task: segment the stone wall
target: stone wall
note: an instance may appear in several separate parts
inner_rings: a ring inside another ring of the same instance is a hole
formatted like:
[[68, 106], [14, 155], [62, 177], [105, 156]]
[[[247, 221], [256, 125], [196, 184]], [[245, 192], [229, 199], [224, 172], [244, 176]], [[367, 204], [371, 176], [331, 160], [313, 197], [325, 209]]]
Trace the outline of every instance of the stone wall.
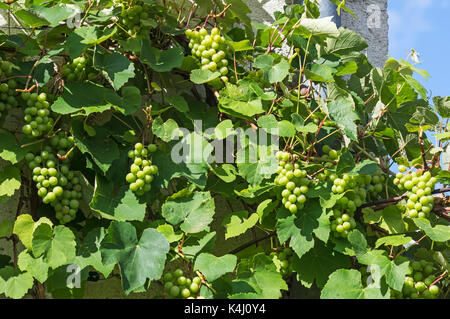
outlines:
[[[341, 10], [341, 26], [347, 28], [354, 30], [364, 36], [368, 42], [369, 46], [367, 53], [369, 60], [374, 66], [382, 67], [387, 59], [388, 49], [388, 23], [387, 0], [347, 0], [346, 5], [356, 16], [358, 20], [345, 11]], [[288, 4], [292, 4], [292, 0], [244, 0], [252, 11], [250, 16], [254, 21], [267, 24], [271, 24], [274, 20], [273, 16], [273, 12], [278, 11], [282, 11], [284, 5]], [[328, 0], [319, 0], [322, 2]]]
[[345, 11], [342, 14], [341, 20], [342, 26], [356, 31], [366, 38], [370, 47], [366, 51], [369, 61], [375, 66], [382, 67], [387, 59], [389, 43], [388, 38], [388, 34], [389, 28], [388, 23], [387, 0], [349, 0], [345, 2], [347, 6], [358, 18], [358, 20]]

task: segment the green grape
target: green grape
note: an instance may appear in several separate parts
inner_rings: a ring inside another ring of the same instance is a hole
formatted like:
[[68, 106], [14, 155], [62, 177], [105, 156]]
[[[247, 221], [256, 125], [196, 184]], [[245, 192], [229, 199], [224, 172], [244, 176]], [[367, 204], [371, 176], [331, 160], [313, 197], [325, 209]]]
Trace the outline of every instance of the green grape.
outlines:
[[[416, 170], [416, 171], [403, 174], [399, 173], [396, 175], [397, 183], [393, 183], [401, 190], [406, 189], [408, 199], [406, 206], [405, 216], [412, 218], [428, 218], [434, 206], [434, 197], [431, 195], [437, 181], [436, 177], [432, 177], [429, 171], [424, 172], [421, 170]], [[407, 168], [403, 166], [401, 170], [399, 166], [399, 172], [406, 172]]]
[[151, 191], [151, 183], [158, 172], [157, 166], [151, 164], [151, 160], [149, 157], [149, 153], [156, 151], [156, 146], [152, 144], [146, 147], [141, 143], [136, 143], [133, 150], [128, 151], [128, 157], [134, 161], [130, 166], [130, 172], [126, 176], [126, 181], [130, 184], [129, 186], [130, 190], [134, 192], [138, 195], [142, 195], [150, 191]]
[[439, 292], [439, 287], [435, 285], [433, 285], [428, 288], [428, 289], [433, 296], [436, 296]]
[[310, 182], [311, 181], [304, 177], [307, 176], [307, 172], [300, 169], [300, 165], [299, 162], [289, 162], [293, 159], [291, 154], [284, 152], [277, 152], [276, 155], [279, 161], [279, 165], [277, 169], [278, 175], [273, 182], [281, 187], [281, 194], [283, 198], [282, 202], [286, 209], [290, 211], [292, 214], [296, 214], [300, 210], [302, 210], [307, 199], [304, 194], [308, 192]]
[[33, 93], [28, 95], [22, 95], [22, 100], [26, 96], [27, 98], [26, 108], [24, 110], [25, 115], [24, 119], [26, 123], [22, 128], [22, 132], [26, 135], [37, 138], [47, 133], [52, 129], [54, 122], [53, 118], [50, 117], [50, 103], [51, 102], [47, 101], [48, 97], [46, 93], [42, 93], [38, 95], [37, 93]]
[[[292, 272], [292, 250], [289, 248], [285, 248], [282, 250], [278, 250], [277, 252], [273, 252], [270, 254], [273, 261], [277, 267], [277, 271], [281, 273], [282, 276], [286, 276], [291, 274]], [[274, 261], [278, 260], [278, 266], [276, 262]]]
[[172, 286], [170, 289], [170, 296], [175, 298], [176, 297], [180, 294], [180, 288], [177, 286]]
[[201, 61], [201, 69], [213, 71], [217, 70], [221, 73], [220, 80], [225, 83], [229, 82], [227, 75], [229, 71], [228, 67], [228, 62], [225, 51], [229, 51], [229, 44], [220, 34], [220, 30], [216, 27], [211, 30], [211, 35], [204, 27], [198, 31], [192, 30], [186, 30], [185, 34], [189, 40], [189, 47], [193, 56], [197, 58]]
[[[79, 206], [79, 199], [82, 197], [80, 181], [74, 172], [70, 171], [68, 164], [58, 164], [69, 160], [71, 157], [70, 153], [66, 158], [57, 158], [56, 145], [59, 149], [59, 140], [64, 139], [68, 140], [65, 132], [61, 132], [50, 140], [50, 145], [45, 145], [43, 151], [38, 154], [27, 153], [26, 159], [29, 163], [30, 169], [32, 169], [33, 179], [38, 189], [38, 196], [42, 198], [43, 203], [53, 206], [56, 218], [63, 224], [67, 223], [75, 219]], [[71, 142], [65, 144], [59, 151], [64, 153], [68, 152], [68, 148], [73, 146]], [[44, 100], [45, 95], [35, 96], [31, 95], [30, 98]]]
[[191, 292], [188, 288], [184, 288], [181, 292], [181, 296], [186, 299], [186, 298], [190, 297], [191, 293]]
[[[17, 83], [15, 79], [9, 79], [9, 80], [0, 84], [0, 119], [6, 115], [9, 111], [19, 105], [18, 98], [18, 94], [15, 90], [17, 87]], [[0, 78], [7, 77], [11, 77], [12, 73], [13, 64], [9, 62], [0, 60], [0, 66], [5, 68], [6, 70], [0, 68]]]
[[196, 278], [195, 276], [192, 280], [192, 283], [194, 283], [198, 285], [200, 285], [201, 281], [201, 278], [196, 276]]
[[435, 299], [439, 291], [439, 287], [436, 285], [432, 285], [437, 277], [430, 275], [422, 281], [423, 275], [422, 271], [427, 267], [433, 268], [433, 264], [425, 260], [416, 260], [414, 261], [410, 261], [409, 267], [410, 271], [410, 275], [406, 276], [404, 282], [402, 293], [398, 294], [391, 295], [391, 298], [396, 299], [408, 298], [409, 297], [415, 299]]
[[178, 277], [177, 281], [178, 285], [183, 286], [186, 284], [186, 277], [182, 276]]
[[183, 276], [183, 274], [184, 274], [182, 269], [179, 269], [175, 270], [173, 274], [175, 278], [176, 277], [177, 278]]
[[189, 287], [189, 289], [191, 292], [191, 293], [195, 294], [199, 292], [199, 285], [197, 283], [193, 282], [192, 282]]

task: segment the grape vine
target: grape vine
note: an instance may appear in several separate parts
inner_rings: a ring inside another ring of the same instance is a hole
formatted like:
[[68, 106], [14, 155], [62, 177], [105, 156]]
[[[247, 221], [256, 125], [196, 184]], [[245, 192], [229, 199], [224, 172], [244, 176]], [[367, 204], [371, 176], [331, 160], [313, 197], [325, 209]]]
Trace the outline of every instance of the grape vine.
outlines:
[[[398, 299], [448, 299], [450, 283], [450, 174], [448, 170], [450, 97], [432, 96], [413, 75], [430, 76], [413, 61], [389, 58], [384, 66], [374, 66], [366, 56], [367, 42], [358, 32], [336, 26], [329, 18], [321, 18], [315, 1], [287, 5], [276, 13], [272, 26], [253, 22], [246, 1], [195, 3], [180, 1], [40, 1], [19, 0], [0, 4], [20, 26], [0, 32], [0, 218], [0, 242], [10, 248], [0, 251], [0, 295], [9, 298], [123, 298], [127, 296], [160, 299], [293, 299], [297, 298]], [[68, 280], [74, 267], [80, 271], [79, 286]], [[122, 290], [105, 289], [119, 277]], [[350, 12], [343, 1], [339, 8]]]

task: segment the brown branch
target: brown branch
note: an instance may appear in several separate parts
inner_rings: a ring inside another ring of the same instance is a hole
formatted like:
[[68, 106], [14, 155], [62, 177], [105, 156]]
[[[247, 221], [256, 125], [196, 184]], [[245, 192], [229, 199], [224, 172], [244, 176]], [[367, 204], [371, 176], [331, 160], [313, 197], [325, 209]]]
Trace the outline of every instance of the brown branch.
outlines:
[[216, 15], [215, 13], [212, 17], [215, 18], [223, 17], [228, 9], [232, 6], [232, 4], [228, 4], [221, 12]]
[[262, 241], [272, 237], [276, 235], [275, 231], [274, 233], [271, 233], [265, 236], [251, 241], [238, 247], [235, 249], [229, 252], [228, 254], [235, 254], [249, 247]]
[[[21, 212], [24, 204], [24, 181], [25, 179], [23, 175], [21, 177], [21, 182], [20, 193], [15, 218], [17, 219]], [[18, 240], [17, 236], [14, 234], [12, 235], [13, 249], [13, 261], [14, 269], [18, 268], [17, 267], [18, 258], [17, 247]]]
[[431, 284], [430, 285], [430, 286], [434, 285], [441, 280], [446, 276], [448, 271], [447, 270], [439, 277]]
[[433, 210], [433, 211], [436, 215], [445, 219], [450, 222], [450, 215], [447, 215], [449, 214], [444, 212], [449, 212], [449, 210], [445, 208], [442, 209], [437, 210]]
[[370, 227], [375, 231], [381, 232], [382, 233], [386, 235], [389, 235], [389, 232], [386, 230], [375, 224], [369, 224]]
[[13, 55], [8, 59], [8, 61], [12, 61], [12, 60], [19, 52], [25, 45], [34, 33], [35, 32], [35, 28], [33, 28], [31, 32], [27, 35], [27, 37], [17, 49], [15, 49], [15, 51]]
[[319, 157], [308, 156], [300, 154], [296, 154], [299, 156], [303, 159], [305, 160], [317, 162], [327, 162], [335, 164], [337, 164], [337, 162], [338, 161], [327, 158]]
[[419, 135], [419, 144], [420, 146], [422, 159], [423, 163], [423, 167], [425, 171], [429, 170], [429, 168], [427, 164], [424, 148], [424, 144], [422, 136], [423, 136], [423, 129], [421, 129]]

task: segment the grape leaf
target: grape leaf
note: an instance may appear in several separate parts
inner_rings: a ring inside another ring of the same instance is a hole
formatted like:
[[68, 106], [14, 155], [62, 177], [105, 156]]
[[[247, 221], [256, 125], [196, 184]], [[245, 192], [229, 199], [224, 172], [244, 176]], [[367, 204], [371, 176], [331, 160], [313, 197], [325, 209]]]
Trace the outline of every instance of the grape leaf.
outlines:
[[411, 242], [412, 238], [403, 234], [400, 235], [386, 236], [378, 239], [375, 244], [375, 248], [377, 248], [384, 244], [384, 245], [388, 246], [392, 245], [393, 246], [399, 246], [407, 244]]
[[43, 223], [45, 223], [52, 227], [53, 223], [48, 219], [44, 217], [40, 218], [41, 219], [36, 222], [35, 223], [31, 215], [27, 214], [20, 214], [17, 218], [14, 224], [13, 233], [19, 237], [24, 246], [28, 249], [32, 249], [32, 245], [33, 233], [37, 226]]
[[7, 219], [6, 219], [1, 222], [0, 223], [0, 238], [4, 237], [8, 237], [12, 235], [13, 233], [14, 224], [11, 220]]
[[15, 164], [19, 162], [24, 158], [26, 154], [30, 149], [30, 147], [23, 147], [19, 144], [14, 135], [8, 132], [2, 132], [0, 135], [0, 158]]
[[147, 39], [142, 41], [141, 56], [142, 60], [157, 72], [168, 72], [175, 68], [180, 68], [183, 62], [184, 56], [183, 50], [179, 47], [172, 48], [167, 50], [160, 50], [156, 48], [152, 47], [150, 41]]
[[207, 229], [209, 224], [212, 222], [215, 211], [215, 203], [209, 192], [197, 192], [185, 198], [179, 198], [172, 200], [170, 200], [163, 204], [162, 209], [162, 215], [170, 224], [175, 225], [181, 224], [181, 228], [184, 232], [191, 233], [197, 233]]
[[312, 81], [319, 82], [334, 82], [333, 74], [336, 70], [327, 65], [315, 64], [313, 64], [310, 69], [305, 69], [305, 74], [306, 78]]
[[109, 181], [104, 177], [97, 175], [96, 180], [93, 198], [90, 204], [90, 208], [99, 213], [104, 218], [119, 221], [135, 221], [133, 220], [142, 221], [146, 215], [145, 204], [139, 202], [134, 193], [127, 186], [115, 187], [116, 183]]
[[450, 240], [450, 227], [442, 225], [437, 225], [434, 227], [431, 226], [430, 221], [424, 218], [413, 218], [414, 222], [416, 226], [423, 230], [430, 239], [439, 242], [445, 242], [449, 240]]
[[391, 260], [386, 252], [381, 250], [372, 250], [363, 255], [357, 257], [359, 262], [372, 267], [376, 266], [376, 272], [381, 276], [385, 275], [387, 284], [392, 288], [400, 292], [404, 283], [405, 277], [409, 272], [409, 259], [399, 256]]
[[156, 229], [164, 235], [167, 239], [169, 243], [178, 242], [183, 236], [182, 232], [180, 231], [175, 232], [173, 226], [168, 224], [165, 224], [158, 226]]
[[376, 162], [367, 159], [363, 161], [356, 164], [349, 173], [351, 175], [375, 175], [379, 170], [378, 164]]
[[63, 94], [58, 97], [51, 107], [52, 111], [61, 114], [70, 114], [74, 113], [79, 114], [89, 115], [93, 113], [101, 113], [111, 109], [117, 110], [126, 115], [133, 114], [137, 108], [134, 100], [130, 104], [130, 91], [124, 91], [129, 94], [122, 99], [114, 90], [97, 85], [90, 82], [71, 82], [66, 85]]
[[22, 251], [18, 257], [18, 266], [21, 271], [25, 271], [30, 274], [40, 282], [43, 283], [47, 280], [48, 276], [49, 265], [43, 261], [44, 257], [42, 256], [38, 258], [34, 258], [30, 253], [26, 251]]
[[255, 68], [259, 68], [263, 70], [268, 71], [273, 67], [274, 60], [273, 56], [269, 55], [258, 55], [255, 60], [253, 65]]
[[280, 62], [272, 66], [273, 67], [269, 70], [264, 72], [265, 77], [268, 82], [273, 83], [282, 82], [284, 79], [289, 73], [290, 64], [289, 63], [286, 59], [282, 58]]
[[385, 208], [382, 212], [383, 222], [379, 225], [383, 228], [389, 231], [390, 235], [391, 234], [405, 233], [407, 230], [406, 226], [407, 226], [402, 217], [402, 212], [397, 206], [393, 205]]
[[299, 28], [294, 31], [293, 35], [300, 35], [306, 38], [314, 36], [319, 37], [329, 37], [334, 38], [339, 37], [340, 33], [335, 24], [332, 20], [332, 16], [326, 17], [317, 19], [305, 18], [301, 19]]
[[271, 148], [264, 145], [258, 145], [250, 144], [246, 148], [239, 149], [236, 155], [237, 157], [236, 161], [239, 172], [239, 175], [246, 179], [252, 186], [257, 186], [265, 179], [270, 178], [275, 173], [278, 166], [278, 161], [274, 155], [275, 154], [268, 154]]
[[103, 127], [96, 127], [96, 136], [90, 136], [84, 132], [83, 120], [71, 120], [71, 131], [75, 140], [75, 144], [82, 153], [87, 153], [91, 155], [93, 160], [105, 174], [110, 168], [113, 162], [120, 157], [119, 149], [115, 141], [111, 138], [108, 130]]
[[106, 235], [106, 230], [102, 227], [98, 227], [91, 230], [85, 237], [82, 242], [77, 247], [77, 255], [72, 263], [78, 265], [80, 268], [82, 270], [89, 266], [91, 266], [102, 274], [106, 279], [110, 275], [114, 268], [114, 264], [110, 265], [105, 265], [102, 260], [101, 251], [101, 243]]
[[75, 237], [72, 231], [68, 228], [61, 225], [57, 226], [52, 230], [51, 226], [45, 223], [43, 223], [36, 227], [33, 233], [32, 245], [32, 249], [34, 257], [37, 258], [44, 255], [44, 262], [54, 269], [66, 264], [72, 260], [75, 256], [76, 251], [75, 247], [76, 247]]
[[361, 281], [361, 275], [359, 271], [353, 269], [349, 270], [345, 269], [339, 269], [331, 274], [321, 293], [320, 299], [388, 299], [390, 296], [388, 290], [383, 292], [382, 288], [369, 287], [363, 288]]
[[49, 25], [51, 23], [44, 18], [43, 17], [39, 17], [37, 14], [25, 9], [21, 9], [14, 12], [14, 15], [21, 21], [26, 25], [32, 27], [39, 27]]
[[33, 13], [44, 19], [49, 22], [49, 26], [56, 27], [59, 23], [59, 22], [67, 19], [74, 16], [77, 13], [73, 7], [69, 7], [65, 5], [60, 4], [53, 7], [36, 6], [32, 6], [28, 9], [28, 13]]
[[127, 222], [112, 222], [109, 228], [107, 237], [102, 244], [101, 251], [102, 257], [105, 265], [118, 263], [120, 267], [123, 288], [126, 294], [144, 285], [147, 279], [153, 280], [157, 280], [161, 278], [166, 260], [166, 256], [170, 248], [169, 244], [165, 236], [155, 229], [148, 228], [144, 230], [139, 240], [137, 238], [136, 230], [134, 226]]
[[352, 246], [352, 248], [356, 256], [364, 255], [367, 251], [367, 242], [365, 236], [357, 229], [355, 229], [349, 233], [348, 238], [349, 242]]
[[347, 136], [352, 140], [357, 141], [357, 127], [355, 121], [360, 118], [354, 110], [354, 104], [353, 99], [349, 96], [345, 97], [339, 96], [328, 104], [328, 111], [332, 120], [342, 125]]
[[237, 257], [234, 255], [225, 255], [221, 257], [217, 257], [211, 254], [207, 253], [202, 253], [195, 258], [194, 270], [199, 270], [206, 278], [208, 282], [212, 282], [220, 277], [225, 274], [233, 271], [236, 266], [237, 261]]
[[259, 218], [258, 214], [254, 213], [248, 216], [248, 211], [243, 210], [235, 212], [226, 216], [221, 224], [225, 227], [225, 238], [226, 240], [230, 238], [238, 236], [244, 233], [249, 229], [253, 227], [258, 222]]
[[20, 169], [16, 167], [10, 165], [3, 168], [3, 169], [0, 173], [0, 197], [5, 196], [10, 197], [20, 188], [21, 184], [21, 180]]
[[197, 241], [195, 245], [191, 245], [187, 244], [183, 249], [183, 253], [190, 255], [194, 257], [199, 254], [205, 251], [208, 251], [213, 248], [215, 243], [216, 237], [216, 232], [212, 232], [207, 234], [203, 237]]
[[213, 72], [209, 70], [197, 69], [196, 69], [191, 72], [190, 79], [193, 83], [197, 84], [201, 84], [209, 82], [217, 78], [221, 75], [220, 72]]
[[327, 38], [327, 52], [330, 54], [336, 54], [341, 55], [348, 54], [355, 51], [361, 51], [367, 48], [368, 46], [367, 42], [363, 36], [352, 30], [344, 28], [339, 28], [339, 36], [336, 38]]
[[166, 142], [169, 142], [179, 136], [178, 124], [172, 119], [168, 119], [165, 123], [161, 117], [157, 117], [153, 122], [152, 126], [152, 130], [153, 134], [154, 134]]
[[450, 118], [450, 96], [443, 97], [439, 96], [434, 96], [433, 99], [434, 108], [436, 109], [440, 116], [444, 117], [445, 118]]
[[[272, 260], [268, 256], [263, 253], [259, 253], [253, 257], [252, 261], [246, 266], [244, 266], [245, 270], [238, 271], [238, 279], [232, 282], [232, 294], [228, 297], [232, 299], [241, 298], [253, 298], [257, 296], [260, 299], [277, 299], [281, 297], [281, 290], [287, 290], [288, 288], [280, 273], [277, 270]], [[238, 267], [243, 267], [241, 263]]]
[[34, 282], [32, 275], [26, 272], [16, 276], [10, 277], [6, 282], [4, 290], [5, 296], [9, 298], [18, 299], [22, 298], [33, 286]]
[[310, 287], [315, 282], [318, 287], [322, 288], [328, 280], [329, 275], [338, 269], [351, 267], [350, 261], [348, 257], [333, 250], [320, 241], [316, 241], [313, 249], [304, 254], [301, 258], [294, 257], [292, 267], [299, 275], [301, 283], [306, 287]]
[[303, 210], [305, 213], [300, 215], [300, 217], [290, 214], [286, 209], [282, 208], [278, 211], [278, 222], [277, 231], [280, 242], [283, 243], [290, 239], [289, 246], [293, 248], [299, 258], [300, 258], [311, 249], [314, 247], [314, 242], [313, 233], [325, 242], [328, 240], [330, 230], [329, 223], [319, 218], [323, 213], [323, 211], [318, 200], [308, 200]]
[[119, 90], [129, 79], [135, 77], [135, 68], [133, 63], [123, 55], [118, 53], [105, 53], [101, 54], [97, 50], [95, 57], [93, 66], [103, 74], [108, 80], [115, 90]]

